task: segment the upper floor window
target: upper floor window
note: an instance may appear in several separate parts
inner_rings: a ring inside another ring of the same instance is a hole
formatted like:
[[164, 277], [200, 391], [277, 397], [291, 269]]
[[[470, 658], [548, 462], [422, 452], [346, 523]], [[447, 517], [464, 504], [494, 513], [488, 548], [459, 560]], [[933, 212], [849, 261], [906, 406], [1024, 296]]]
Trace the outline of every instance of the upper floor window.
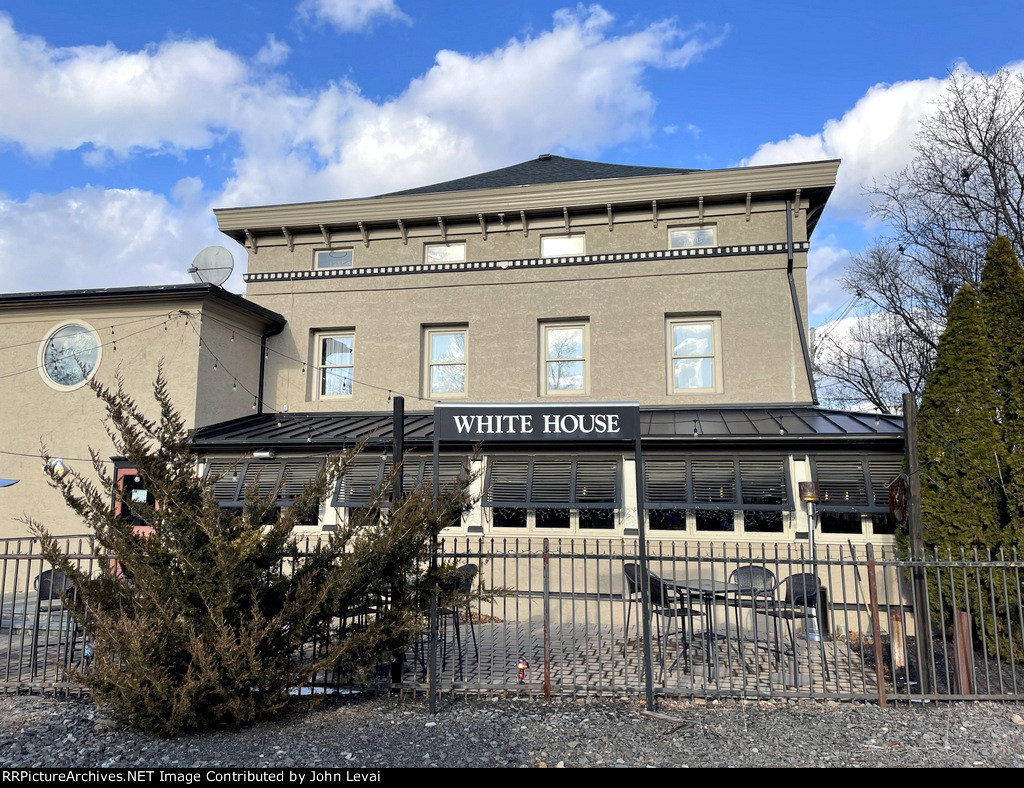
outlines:
[[667, 325], [669, 392], [721, 391], [720, 324], [718, 318], [680, 319], [668, 318]]
[[318, 398], [352, 396], [354, 360], [354, 332], [318, 334], [318, 354], [317, 358]]
[[431, 244], [425, 245], [424, 252], [424, 259], [426, 263], [464, 262], [466, 259], [466, 243], [447, 243], [445, 244]]
[[557, 235], [555, 236], [542, 236], [541, 241], [541, 256], [546, 258], [572, 256], [585, 254], [585, 235]]
[[52, 388], [59, 391], [71, 391], [84, 386], [95, 373], [100, 361], [102, 347], [98, 334], [86, 323], [79, 321], [70, 321], [57, 326], [40, 345], [38, 355], [38, 366], [44, 381]]
[[716, 229], [714, 225], [701, 225], [699, 226], [669, 228], [669, 248], [700, 248], [716, 246]]
[[574, 323], [546, 323], [541, 325], [541, 386], [542, 394], [557, 395], [589, 392], [588, 358], [589, 354], [589, 339], [588, 322], [576, 322]]
[[427, 329], [425, 336], [426, 358], [424, 387], [430, 397], [465, 396], [467, 383], [467, 328], [461, 328], [447, 328]]
[[338, 249], [336, 250], [324, 250], [315, 252], [315, 268], [319, 269], [352, 267], [354, 260], [354, 251], [351, 249]]

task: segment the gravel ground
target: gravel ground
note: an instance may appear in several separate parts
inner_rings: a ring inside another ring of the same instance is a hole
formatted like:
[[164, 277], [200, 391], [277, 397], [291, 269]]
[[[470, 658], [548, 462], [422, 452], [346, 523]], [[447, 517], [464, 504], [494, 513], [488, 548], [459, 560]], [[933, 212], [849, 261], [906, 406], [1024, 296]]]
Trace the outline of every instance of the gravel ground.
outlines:
[[636, 701], [553, 701], [501, 698], [446, 701], [433, 721], [423, 699], [330, 697], [311, 711], [295, 712], [278, 721], [232, 732], [210, 732], [161, 741], [117, 726], [84, 701], [24, 696], [0, 697], [0, 767], [283, 767], [641, 767], [916, 766], [943, 767], [1024, 766], [1024, 705], [984, 703], [917, 704], [882, 710], [875, 705], [822, 702], [663, 702], [657, 712], [674, 720], [647, 717]]

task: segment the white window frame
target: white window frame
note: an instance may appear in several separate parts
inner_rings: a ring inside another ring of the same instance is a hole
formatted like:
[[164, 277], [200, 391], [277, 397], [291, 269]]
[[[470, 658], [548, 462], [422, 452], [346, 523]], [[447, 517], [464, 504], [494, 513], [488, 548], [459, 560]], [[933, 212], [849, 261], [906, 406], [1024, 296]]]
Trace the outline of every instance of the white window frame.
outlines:
[[[468, 326], [463, 324], [449, 327], [439, 326], [424, 328], [423, 338], [423, 391], [428, 398], [448, 399], [464, 399], [468, 396], [469, 378], [469, 355]], [[454, 393], [434, 392], [432, 388], [432, 378], [431, 371], [434, 366], [451, 366], [458, 365], [445, 362], [434, 363], [431, 359], [431, 353], [432, 337], [446, 334], [463, 334], [464, 359], [461, 365], [463, 369], [463, 391]]]
[[[351, 399], [354, 393], [355, 337], [355, 330], [323, 331], [315, 333], [314, 357], [312, 366], [315, 370], [313, 399], [325, 401]], [[324, 342], [328, 339], [349, 339], [352, 343], [352, 363], [344, 365], [327, 365], [323, 364], [324, 350]], [[350, 392], [346, 394], [322, 394], [324, 375], [327, 369], [349, 369]]]
[[[424, 244], [424, 251], [423, 260], [424, 264], [437, 264], [465, 262], [467, 258], [466, 243], [464, 240], [459, 242], [435, 243]], [[455, 255], [449, 258], [436, 260], [431, 260], [430, 257], [431, 250], [442, 249], [448, 251], [456, 251]]]
[[[718, 246], [718, 240], [717, 225], [712, 223], [706, 223], [702, 224], [676, 225], [668, 227], [667, 238], [667, 244], [669, 249], [693, 249], [712, 248]], [[673, 233], [684, 231], [694, 231], [697, 230], [711, 230], [713, 238], [711, 245], [677, 245], [673, 244]]]
[[[590, 391], [590, 356], [589, 333], [589, 320], [571, 320], [567, 321], [540, 322], [539, 341], [539, 389], [542, 396], [565, 397], [589, 395]], [[556, 389], [548, 389], [547, 363], [560, 361], [582, 361], [583, 367], [583, 388], [562, 390]], [[582, 329], [582, 357], [549, 359], [547, 337], [550, 330], [564, 330], [567, 329]]]
[[[37, 368], [40, 376], [45, 384], [51, 389], [61, 392], [71, 392], [86, 386], [97, 373], [102, 361], [102, 354], [103, 344], [96, 329], [85, 321], [78, 319], [68, 319], [55, 324], [46, 333], [37, 350]], [[89, 334], [94, 344], [96, 355], [95, 363], [81, 381], [68, 385], [62, 384], [51, 378], [45, 368], [46, 362], [46, 353], [52, 340], [58, 332], [67, 328], [80, 328]]]
[[[668, 395], [679, 394], [723, 393], [724, 389], [721, 330], [721, 317], [716, 315], [696, 316], [676, 316], [668, 315], [666, 319], [666, 357], [667, 389]], [[674, 352], [673, 328], [686, 325], [711, 325], [712, 354], [676, 356]], [[675, 360], [685, 358], [712, 358], [712, 386], [697, 388], [678, 388], [675, 384]]]
[[[316, 270], [332, 270], [342, 268], [351, 268], [355, 267], [354, 251], [353, 247], [335, 248], [314, 250], [313, 267]], [[347, 265], [332, 265], [320, 266], [320, 255], [325, 254], [332, 254], [346, 252], [350, 255], [351, 262]]]
[[[586, 254], [586, 237], [584, 233], [563, 233], [554, 235], [542, 235], [540, 241], [540, 258], [556, 258], [582, 256]], [[578, 252], [573, 252], [566, 254], [550, 254], [545, 252], [545, 246], [549, 241], [574, 239], [576, 238], [581, 239], [583, 248]]]
[[[622, 535], [623, 529], [623, 520], [620, 516], [620, 511], [611, 506], [606, 508], [612, 512], [613, 524], [611, 528], [581, 528], [579, 524], [579, 516], [582, 509], [563, 506], [540, 507], [550, 509], [564, 509], [569, 511], [569, 526], [564, 528], [554, 528], [537, 525], [536, 508], [509, 506], [483, 507], [485, 522], [488, 528], [493, 534], [506, 536], [523, 535], [570, 536], [602, 538], [606, 536]], [[502, 527], [495, 524], [494, 509], [526, 509], [526, 527]], [[605, 511], [603, 508], [591, 511]]]

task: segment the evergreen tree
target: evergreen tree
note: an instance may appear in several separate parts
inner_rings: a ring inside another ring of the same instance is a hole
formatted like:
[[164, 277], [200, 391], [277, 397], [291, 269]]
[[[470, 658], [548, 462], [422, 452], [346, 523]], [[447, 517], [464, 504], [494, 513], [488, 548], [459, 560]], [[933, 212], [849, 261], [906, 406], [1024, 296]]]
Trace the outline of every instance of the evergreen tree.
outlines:
[[990, 346], [975, 291], [969, 286], [964, 286], [956, 293], [950, 308], [947, 326], [939, 341], [935, 367], [927, 380], [922, 396], [918, 420], [918, 446], [921, 463], [922, 516], [925, 542], [938, 549], [943, 558], [949, 549], [957, 556], [961, 548], [996, 546], [1001, 543], [1004, 506], [1004, 495], [999, 482], [999, 463], [1005, 463], [997, 419], [999, 401], [994, 385], [995, 373]]
[[981, 278], [980, 300], [993, 357], [995, 388], [1000, 401], [999, 424], [1006, 464], [1000, 467], [1000, 478], [1006, 489], [1006, 516], [1002, 545], [1008, 548], [1024, 546], [1024, 273], [1007, 238], [1001, 237], [989, 248]]
[[258, 499], [253, 485], [241, 515], [221, 509], [212, 492], [212, 480], [199, 479], [184, 423], [172, 406], [162, 373], [154, 385], [161, 416], [150, 421], [119, 384], [114, 392], [93, 381], [93, 389], [105, 405], [114, 449], [131, 463], [158, 503], [156, 508], [124, 498], [123, 504], [153, 531], [141, 536], [128, 518], [116, 516], [109, 504], [119, 492], [116, 481], [92, 450], [98, 483], [81, 473], [51, 474], [51, 483], [94, 533], [96, 568], [91, 574], [67, 558], [40, 524], [28, 521], [43, 539], [43, 553], [53, 566], [73, 580], [76, 591], [75, 613], [95, 647], [91, 669], [75, 677], [92, 691], [94, 700], [120, 721], [158, 735], [172, 735], [194, 728], [244, 724], [269, 717], [291, 703], [311, 700], [294, 697], [290, 691], [328, 668], [356, 676], [404, 651], [425, 622], [430, 588], [443, 585], [448, 566], [426, 582], [408, 585], [407, 578], [424, 572], [434, 537], [471, 505], [466, 478], [434, 500], [427, 489], [416, 490], [379, 517], [363, 511], [327, 539], [301, 552], [292, 534], [293, 527], [320, 504], [352, 456], [332, 460], [290, 507], [276, 508], [274, 498]]

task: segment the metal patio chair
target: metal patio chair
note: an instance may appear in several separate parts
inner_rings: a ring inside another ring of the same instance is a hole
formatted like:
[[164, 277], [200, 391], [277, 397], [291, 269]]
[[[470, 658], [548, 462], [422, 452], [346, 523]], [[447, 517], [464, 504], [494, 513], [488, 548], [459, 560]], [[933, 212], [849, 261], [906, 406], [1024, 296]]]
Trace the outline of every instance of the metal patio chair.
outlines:
[[[774, 600], [766, 601], [763, 612], [776, 620], [780, 619], [785, 622], [794, 656], [794, 674], [796, 670], [796, 657], [795, 622], [801, 620], [805, 621], [805, 626], [809, 632], [813, 624], [816, 630], [820, 611], [819, 606], [824, 598], [824, 587], [820, 579], [813, 573], [796, 573], [786, 578], [780, 583]], [[818, 642], [825, 680], [830, 680], [830, 674], [823, 635], [819, 633]]]
[[460, 628], [460, 610], [459, 603], [464, 601], [464, 611], [469, 624], [476, 658], [479, 659], [479, 653], [469, 596], [472, 592], [472, 586], [478, 571], [477, 564], [467, 564], [456, 569], [442, 589], [442, 593], [457, 595], [452, 606], [438, 610], [439, 630], [442, 640], [442, 651], [441, 666], [445, 664], [447, 652], [447, 616], [452, 617], [459, 663], [459, 679], [464, 680], [464, 670]]
[[[740, 610], [751, 610], [752, 632], [755, 647], [760, 641], [757, 623], [758, 614], [765, 615], [765, 609], [774, 606], [778, 584], [775, 574], [764, 566], [755, 564], [741, 565], [729, 575], [727, 583], [738, 585], [738, 590], [734, 592], [727, 603], [735, 609], [736, 630], [738, 634], [743, 632], [740, 622]], [[773, 629], [775, 638], [769, 643], [773, 643], [777, 663], [781, 660], [781, 655], [777, 624]]]
[[[682, 646], [682, 653], [685, 669], [689, 670], [687, 623], [689, 621], [691, 633], [693, 618], [704, 616], [703, 609], [689, 607], [690, 599], [652, 572], [648, 572], [652, 621], [656, 627], [655, 637], [659, 644], [659, 658], [662, 676], [664, 675], [668, 640], [674, 635], [679, 635]], [[626, 588], [627, 613], [623, 654], [625, 659], [628, 646], [629, 629], [632, 607], [642, 604], [641, 589], [641, 569], [639, 565], [630, 563], [623, 566]], [[678, 621], [678, 629], [673, 627]], [[665, 620], [664, 627], [661, 620]]]
[[[46, 650], [55, 645], [57, 649], [58, 662], [61, 662], [61, 649], [64, 649], [63, 666], [68, 668], [73, 664], [76, 644], [83, 629], [76, 620], [68, 606], [77, 603], [78, 593], [71, 579], [58, 570], [43, 570], [34, 580], [37, 597], [32, 630], [32, 638], [30, 660], [30, 672], [33, 678], [38, 674], [38, 649], [42, 647]], [[52, 624], [55, 613], [57, 617], [56, 642], [51, 641]], [[46, 614], [45, 637], [40, 638], [40, 625], [44, 611]], [[43, 671], [45, 672], [47, 661], [44, 657]]]

